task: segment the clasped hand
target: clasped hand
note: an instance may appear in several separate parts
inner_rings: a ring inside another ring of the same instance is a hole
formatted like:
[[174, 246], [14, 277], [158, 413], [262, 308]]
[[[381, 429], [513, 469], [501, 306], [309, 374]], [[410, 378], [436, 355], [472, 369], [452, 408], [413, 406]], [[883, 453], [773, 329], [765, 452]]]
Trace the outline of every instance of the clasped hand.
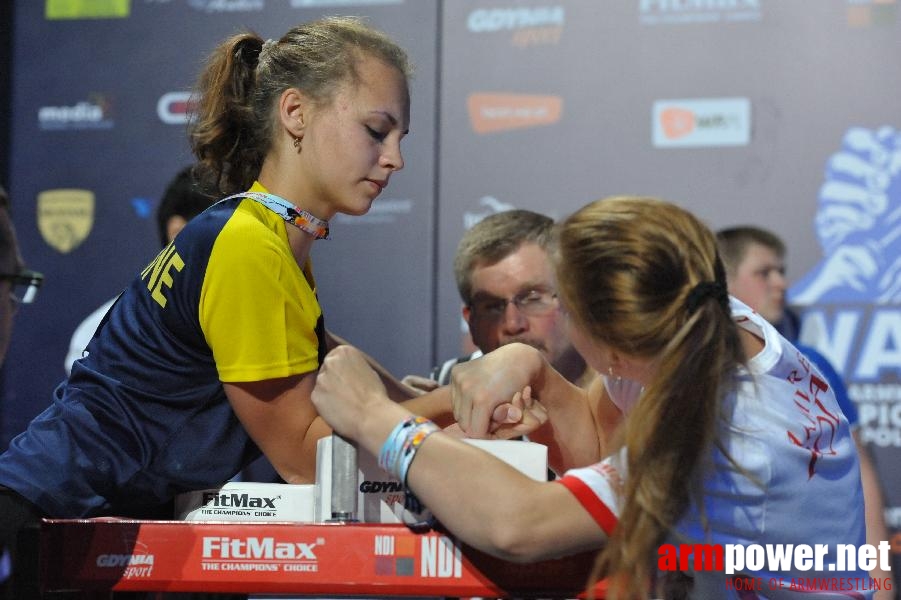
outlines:
[[519, 343], [503, 346], [481, 357], [455, 366], [451, 373], [451, 394], [455, 419], [465, 437], [507, 439], [528, 434], [544, 424], [548, 418], [547, 412], [534, 393], [533, 383], [540, 375], [546, 365], [544, 357], [533, 347]]

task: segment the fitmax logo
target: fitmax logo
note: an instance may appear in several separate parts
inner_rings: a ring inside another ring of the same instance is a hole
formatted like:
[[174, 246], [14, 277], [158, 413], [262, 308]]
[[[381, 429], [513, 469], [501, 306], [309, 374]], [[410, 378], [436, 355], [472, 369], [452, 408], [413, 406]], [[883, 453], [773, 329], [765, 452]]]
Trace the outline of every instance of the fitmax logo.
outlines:
[[202, 557], [206, 559], [260, 559], [305, 560], [316, 561], [317, 557], [314, 550], [318, 543], [284, 542], [277, 542], [271, 537], [258, 538], [254, 537], [242, 538], [218, 537], [204, 537]]
[[274, 502], [278, 497], [269, 498], [265, 497], [255, 497], [245, 493], [230, 493], [208, 492], [203, 494], [203, 505], [207, 506], [245, 508], [265, 508], [276, 509]]

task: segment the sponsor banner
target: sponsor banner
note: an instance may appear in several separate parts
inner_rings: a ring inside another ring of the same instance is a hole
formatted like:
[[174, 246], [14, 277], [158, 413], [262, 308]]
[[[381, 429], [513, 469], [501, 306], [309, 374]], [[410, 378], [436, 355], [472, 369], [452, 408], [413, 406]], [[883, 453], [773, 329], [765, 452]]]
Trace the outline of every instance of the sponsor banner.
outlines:
[[844, 135], [841, 148], [826, 159], [824, 180], [819, 190], [814, 224], [823, 255], [819, 262], [788, 289], [789, 302], [801, 306], [833, 305], [843, 303], [901, 305], [901, 279], [898, 275], [901, 264], [901, 140], [901, 132], [890, 125], [877, 128], [851, 127]]
[[704, 99], [661, 100], [655, 102], [652, 111], [652, 139], [654, 147], [663, 148], [737, 146], [747, 145], [750, 141], [751, 121], [750, 100], [746, 98], [712, 98]]
[[548, 5], [544, 6], [497, 8], [482, 8], [474, 10], [467, 16], [466, 23], [468, 31], [474, 34], [505, 34], [509, 32], [511, 36], [510, 41], [513, 46], [522, 48], [529, 46], [555, 44], [559, 43], [565, 23], [565, 8], [560, 5]]
[[177, 91], [173, 92], [167, 92], [160, 97], [157, 103], [157, 114], [161, 122], [168, 125], [184, 125], [189, 122], [191, 114], [193, 108], [192, 103], [191, 93], [186, 91]]
[[46, 0], [45, 7], [45, 18], [49, 20], [78, 19], [121, 18], [130, 17], [131, 0]]
[[465, 211], [463, 214], [463, 224], [466, 231], [488, 216], [517, 208], [512, 204], [500, 200], [492, 196], [483, 196], [478, 203], [482, 209], [475, 211]]
[[266, 8], [265, 0], [188, 0], [188, 5], [195, 10], [206, 13], [227, 13], [258, 12], [262, 11]]
[[[317, 525], [261, 523], [183, 523], [168, 521], [132, 521], [104, 518], [87, 520], [46, 520], [41, 529], [41, 574], [47, 590], [108, 589], [127, 591], [187, 591], [265, 593], [327, 594], [382, 597], [388, 588], [397, 595], [470, 597], [475, 596], [498, 597], [536, 593], [544, 597], [573, 597], [582, 592], [596, 556], [593, 552], [525, 565], [500, 561], [458, 543], [452, 536], [429, 530], [415, 532], [403, 525]], [[601, 583], [594, 592], [603, 598], [604, 587]]]
[[761, 20], [761, 0], [639, 0], [639, 20], [641, 24], [650, 26], [661, 25], [682, 25], [745, 22], [752, 22]]
[[849, 395], [858, 409], [860, 434], [863, 441], [876, 447], [901, 449], [901, 349], [901, 305], [844, 304], [812, 306], [803, 310], [800, 337], [801, 342], [814, 347], [828, 359], [845, 380]]
[[563, 108], [563, 98], [556, 95], [543, 95], [500, 93], [471, 93], [468, 98], [467, 104], [471, 124], [474, 131], [481, 134], [494, 133], [514, 129], [523, 129], [554, 124], [560, 120]]
[[105, 96], [95, 95], [90, 100], [79, 101], [73, 105], [43, 106], [38, 109], [38, 120], [39, 128], [44, 131], [110, 129], [114, 126], [111, 117], [111, 103]]
[[898, 0], [846, 0], [848, 4], [847, 13], [847, 21], [849, 26], [854, 27], [863, 27], [893, 25], [897, 22], [898, 4]]
[[316, 486], [272, 483], [244, 482], [229, 482], [219, 488], [194, 491], [177, 495], [175, 502], [175, 514], [178, 519], [192, 521], [274, 521], [313, 522], [317, 497]]
[[65, 254], [70, 252], [81, 244], [88, 236], [94, 224], [95, 197], [93, 191], [81, 189], [55, 189], [40, 192], [37, 197], [37, 224], [44, 241], [59, 252]]
[[405, 0], [291, 0], [291, 8], [321, 8], [338, 7], [361, 6], [374, 6], [383, 5], [402, 4]]
[[901, 133], [892, 126], [850, 127], [842, 137], [840, 148], [825, 159], [824, 180], [820, 187], [814, 225], [822, 251], [822, 258], [792, 285], [787, 294], [789, 302], [798, 308], [800, 319], [799, 341], [819, 350], [833, 365], [844, 380], [859, 414], [859, 437], [872, 451], [886, 494], [886, 524], [894, 533], [895, 553], [901, 553], [901, 481], [894, 466], [901, 448], [901, 281], [898, 277], [901, 259]]

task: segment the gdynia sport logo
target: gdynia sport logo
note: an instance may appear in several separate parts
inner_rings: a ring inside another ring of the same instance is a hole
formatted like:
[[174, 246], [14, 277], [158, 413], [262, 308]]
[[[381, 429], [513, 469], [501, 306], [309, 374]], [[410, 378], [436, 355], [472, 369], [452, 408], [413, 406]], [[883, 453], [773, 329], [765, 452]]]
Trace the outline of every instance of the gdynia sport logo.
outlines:
[[851, 544], [837, 544], [831, 553], [828, 544], [749, 544], [664, 544], [659, 547], [657, 564], [659, 571], [719, 571], [727, 575], [726, 586], [731, 589], [755, 590], [776, 589], [791, 589], [801, 591], [858, 591], [892, 589], [891, 578], [877, 579], [860, 575], [878, 567], [887, 572], [891, 571], [891, 543], [882, 540], [878, 545], [865, 544], [858, 546]]

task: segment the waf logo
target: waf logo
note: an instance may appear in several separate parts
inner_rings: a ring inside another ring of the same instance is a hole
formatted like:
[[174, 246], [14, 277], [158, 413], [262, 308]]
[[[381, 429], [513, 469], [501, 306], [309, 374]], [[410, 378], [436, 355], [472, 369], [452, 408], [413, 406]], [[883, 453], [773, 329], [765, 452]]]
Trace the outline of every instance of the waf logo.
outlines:
[[494, 133], [501, 131], [550, 125], [559, 121], [562, 115], [563, 101], [559, 95], [539, 95], [492, 93], [473, 93], [468, 98], [467, 104], [471, 124], [474, 131], [480, 134]]
[[708, 99], [661, 100], [654, 103], [652, 111], [653, 146], [662, 148], [683, 147], [706, 147], [747, 145], [750, 140], [751, 117], [750, 112], [750, 101], [745, 98], [716, 98]]

